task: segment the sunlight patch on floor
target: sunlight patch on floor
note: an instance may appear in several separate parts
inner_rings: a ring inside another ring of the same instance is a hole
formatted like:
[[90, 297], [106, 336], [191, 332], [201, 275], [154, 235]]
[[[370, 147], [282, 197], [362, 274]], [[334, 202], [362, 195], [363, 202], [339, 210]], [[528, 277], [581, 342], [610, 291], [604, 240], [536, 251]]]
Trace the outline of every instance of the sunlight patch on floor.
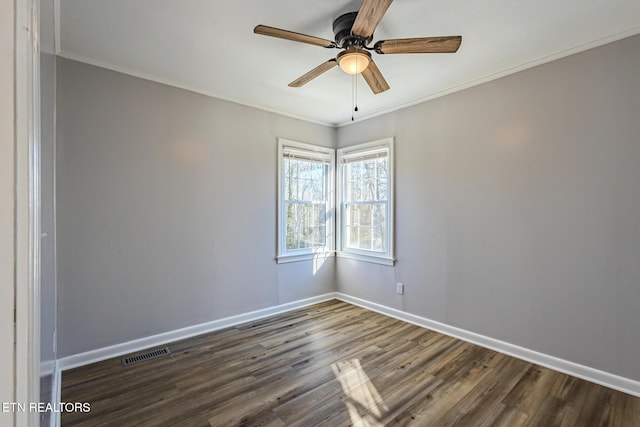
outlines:
[[341, 385], [345, 396], [344, 402], [347, 408], [354, 427], [367, 427], [382, 426], [381, 418], [389, 410], [381, 396], [362, 368], [359, 359], [351, 359], [337, 362], [331, 365], [334, 374]]

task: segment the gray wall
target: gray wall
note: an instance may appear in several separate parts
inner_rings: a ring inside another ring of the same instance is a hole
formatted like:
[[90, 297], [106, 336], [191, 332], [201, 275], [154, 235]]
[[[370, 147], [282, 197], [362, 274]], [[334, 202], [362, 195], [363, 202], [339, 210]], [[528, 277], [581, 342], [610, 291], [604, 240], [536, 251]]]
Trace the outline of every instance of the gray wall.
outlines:
[[276, 194], [277, 136], [330, 147], [335, 145], [335, 130], [63, 59], [58, 59], [57, 217], [58, 229], [59, 356], [62, 357], [143, 337], [330, 292], [335, 290], [334, 262], [327, 262], [315, 273], [311, 262], [276, 265]]
[[[14, 174], [15, 113], [14, 108], [15, 97], [14, 86], [14, 18], [14, 2], [0, 2], [0, 95], [0, 154], [0, 402], [10, 402], [15, 401], [14, 392], [14, 329], [13, 319], [15, 278], [14, 273], [14, 193], [15, 189]], [[0, 413], [0, 425], [12, 425], [12, 414]]]
[[[413, 107], [339, 129], [338, 144], [344, 146], [388, 136], [396, 136], [396, 195], [397, 265], [392, 268], [338, 258], [336, 268], [339, 291], [508, 342], [640, 381], [640, 309], [640, 166], [640, 36], [635, 36]], [[406, 295], [395, 295], [395, 282], [405, 282]]]

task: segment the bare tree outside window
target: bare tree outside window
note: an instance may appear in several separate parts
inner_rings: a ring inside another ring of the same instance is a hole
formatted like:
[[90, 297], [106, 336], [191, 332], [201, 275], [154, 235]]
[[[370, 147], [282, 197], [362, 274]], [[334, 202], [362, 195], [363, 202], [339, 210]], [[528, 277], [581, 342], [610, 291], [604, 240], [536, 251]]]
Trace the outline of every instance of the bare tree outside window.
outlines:
[[328, 166], [324, 162], [289, 158], [284, 158], [284, 165], [284, 189], [286, 208], [286, 250], [321, 247], [326, 245], [327, 194], [326, 181], [326, 176], [328, 172]]
[[345, 225], [345, 247], [380, 252], [384, 252], [385, 248], [387, 224], [386, 212], [387, 200], [387, 167], [388, 159], [385, 157], [347, 163], [345, 167], [345, 181], [346, 193], [344, 199], [345, 212], [347, 221]]

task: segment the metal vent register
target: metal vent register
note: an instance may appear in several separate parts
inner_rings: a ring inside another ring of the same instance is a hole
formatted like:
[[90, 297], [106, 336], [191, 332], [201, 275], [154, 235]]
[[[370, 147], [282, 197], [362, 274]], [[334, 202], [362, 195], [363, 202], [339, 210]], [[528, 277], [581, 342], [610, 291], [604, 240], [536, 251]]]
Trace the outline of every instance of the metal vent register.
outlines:
[[144, 361], [156, 358], [162, 356], [167, 355], [171, 353], [170, 349], [167, 347], [163, 347], [163, 348], [151, 350], [140, 354], [125, 357], [121, 360], [122, 366], [127, 366]]

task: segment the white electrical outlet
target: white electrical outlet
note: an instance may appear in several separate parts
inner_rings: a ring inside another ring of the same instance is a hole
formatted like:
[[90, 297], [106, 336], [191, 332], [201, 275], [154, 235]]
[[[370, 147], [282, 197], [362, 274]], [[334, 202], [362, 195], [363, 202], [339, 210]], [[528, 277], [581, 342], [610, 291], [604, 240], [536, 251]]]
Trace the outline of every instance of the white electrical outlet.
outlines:
[[396, 283], [396, 293], [402, 295], [400, 294], [404, 294], [404, 284], [402, 283]]

